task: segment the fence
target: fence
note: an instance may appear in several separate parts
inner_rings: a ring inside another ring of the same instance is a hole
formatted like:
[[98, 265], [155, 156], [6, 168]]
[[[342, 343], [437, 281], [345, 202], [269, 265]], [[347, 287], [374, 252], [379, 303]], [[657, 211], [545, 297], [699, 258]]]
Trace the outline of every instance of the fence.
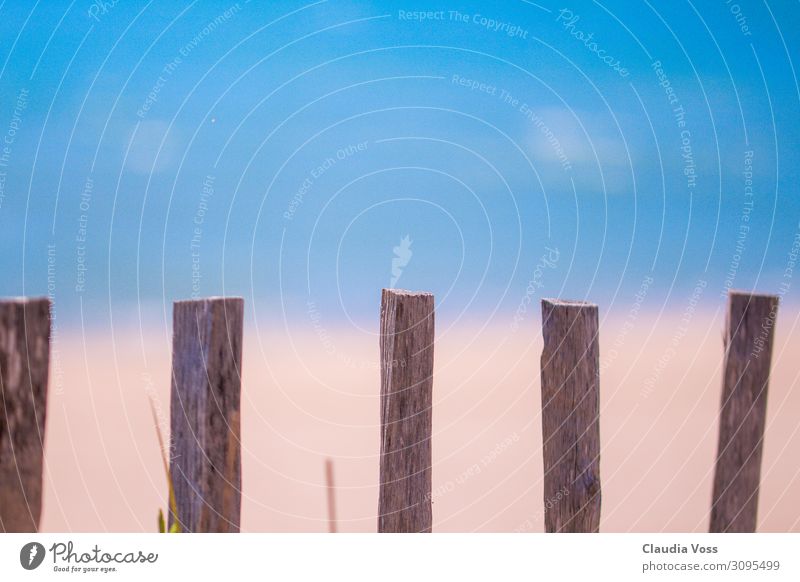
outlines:
[[[185, 532], [239, 532], [241, 504], [241, 460], [240, 415], [243, 300], [239, 298], [208, 298], [174, 303], [171, 399], [171, 442], [175, 449], [168, 466], [171, 485], [169, 521]], [[601, 512], [599, 409], [600, 380], [598, 306], [587, 303], [543, 299], [541, 375], [545, 521], [546, 532], [598, 532]], [[380, 471], [377, 531], [382, 532], [432, 532], [432, 401], [434, 349], [434, 295], [387, 289], [382, 291], [380, 319]], [[768, 385], [778, 297], [733, 291], [729, 294], [724, 343], [724, 366], [710, 526], [710, 532], [755, 532]], [[29, 532], [38, 530], [42, 499], [43, 451], [47, 397], [50, 329], [50, 302], [46, 298], [0, 300], [0, 529], [7, 532]], [[331, 531], [335, 531], [332, 467], [326, 466]]]

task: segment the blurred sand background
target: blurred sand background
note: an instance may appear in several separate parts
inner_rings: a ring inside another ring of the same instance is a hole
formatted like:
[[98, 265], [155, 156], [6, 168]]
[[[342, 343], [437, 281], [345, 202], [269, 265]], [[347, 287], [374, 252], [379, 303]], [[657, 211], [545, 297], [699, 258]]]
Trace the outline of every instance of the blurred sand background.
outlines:
[[[309, 329], [297, 334], [282, 323], [247, 323], [245, 331], [242, 408], [243, 464], [242, 531], [327, 531], [324, 458], [333, 458], [340, 532], [376, 531], [379, 379], [377, 336], [351, 328]], [[679, 313], [640, 312], [635, 316], [601, 316], [602, 531], [703, 531], [707, 529], [717, 431], [724, 315], [721, 309], [697, 311], [685, 326]], [[47, 429], [43, 531], [156, 531], [157, 509], [166, 506], [166, 484], [147, 396], [154, 395], [161, 426], [169, 428], [170, 330], [163, 326], [126, 324], [103, 330], [59, 329], [54, 345]], [[539, 358], [542, 347], [538, 315], [526, 318], [516, 331], [506, 324], [437, 323], [436, 366], [434, 385], [434, 531], [543, 531]], [[759, 512], [759, 531], [800, 531], [800, 364], [796, 309], [784, 306], [779, 314], [769, 399]]]

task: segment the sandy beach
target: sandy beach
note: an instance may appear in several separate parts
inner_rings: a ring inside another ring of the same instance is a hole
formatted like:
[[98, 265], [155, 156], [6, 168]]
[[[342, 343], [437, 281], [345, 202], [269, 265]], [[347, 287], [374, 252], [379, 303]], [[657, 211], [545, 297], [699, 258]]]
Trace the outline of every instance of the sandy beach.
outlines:
[[[340, 532], [371, 532], [376, 528], [378, 457], [378, 349], [375, 335], [343, 327], [327, 329], [327, 341], [310, 329], [258, 331], [248, 323], [245, 330], [242, 406], [243, 474], [242, 531], [327, 531], [324, 459], [333, 458]], [[698, 311], [686, 327], [678, 314], [639, 313], [636, 318], [606, 317], [601, 324], [602, 531], [705, 531], [708, 526], [721, 378], [723, 312]], [[47, 425], [45, 493], [42, 531], [155, 531], [157, 510], [166, 506], [166, 484], [148, 398], [152, 395], [159, 425], [168, 432], [170, 340], [167, 328], [123, 326], [110, 330], [77, 331], [61, 328], [54, 346]], [[543, 531], [542, 466], [539, 377], [540, 336], [538, 319], [530, 319], [518, 326], [437, 322], [434, 391], [433, 492], [434, 532]], [[759, 531], [800, 531], [800, 468], [795, 451], [800, 447], [798, 363], [793, 356], [800, 341], [795, 312], [786, 308], [779, 317], [769, 399], [759, 509]]]

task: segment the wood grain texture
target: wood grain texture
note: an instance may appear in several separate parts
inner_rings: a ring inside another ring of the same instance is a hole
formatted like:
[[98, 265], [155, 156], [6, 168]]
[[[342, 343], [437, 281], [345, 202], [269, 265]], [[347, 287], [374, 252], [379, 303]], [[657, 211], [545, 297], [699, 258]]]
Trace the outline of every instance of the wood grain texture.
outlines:
[[432, 527], [431, 485], [432, 481], [432, 451], [431, 447], [434, 332], [434, 299], [432, 294], [384, 289], [382, 294], [380, 325], [381, 405], [381, 440], [378, 532], [430, 532]]
[[[173, 345], [171, 409], [170, 471], [174, 485], [179, 523], [183, 532], [238, 532], [240, 528], [241, 488], [241, 451], [240, 426], [241, 369], [243, 330], [243, 300], [239, 298], [210, 298], [175, 303], [173, 314]], [[176, 517], [170, 513], [170, 526]]]
[[545, 527], [547, 532], [598, 532], [599, 528], [601, 504], [599, 414], [599, 364], [598, 307], [592, 304], [544, 299], [542, 303], [543, 350], [541, 358], [542, 423], [543, 433]]
[[43, 458], [50, 344], [50, 301], [46, 298], [0, 300], [0, 530], [6, 532], [38, 532], [42, 504]]
[[766, 419], [767, 397], [775, 322], [778, 306], [778, 296], [753, 294], [733, 291], [728, 295], [728, 309], [724, 339], [725, 349], [722, 394], [719, 423], [719, 435], [713, 492], [710, 525], [710, 532], [755, 532], [757, 524], [757, 510], [763, 439]]

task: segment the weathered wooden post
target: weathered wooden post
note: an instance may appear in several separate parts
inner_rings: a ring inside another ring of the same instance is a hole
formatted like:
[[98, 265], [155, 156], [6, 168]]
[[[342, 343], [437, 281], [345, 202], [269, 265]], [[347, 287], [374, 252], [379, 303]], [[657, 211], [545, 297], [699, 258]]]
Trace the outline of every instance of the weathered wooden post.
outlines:
[[50, 300], [45, 298], [0, 299], [0, 530], [7, 532], [37, 532], [42, 506], [43, 463], [50, 341]]
[[329, 528], [329, 533], [337, 533], [337, 519], [336, 508], [335, 487], [333, 465], [333, 461], [330, 459], [326, 459], [325, 464], [326, 487], [327, 495], [328, 520]]
[[[175, 302], [173, 313], [173, 346], [171, 406], [170, 472], [174, 487], [177, 508], [177, 520], [183, 532], [238, 532], [240, 528], [241, 480], [240, 403], [243, 329], [243, 300], [239, 298], [209, 298]], [[175, 522], [176, 516], [170, 512], [170, 525]]]
[[543, 350], [541, 358], [542, 425], [543, 431], [545, 528], [547, 532], [597, 532], [599, 528], [601, 504], [601, 492], [599, 471], [600, 449], [599, 426], [599, 365], [598, 308], [593, 304], [546, 299], [542, 303]]
[[719, 425], [719, 435], [710, 523], [710, 532], [754, 532], [756, 528], [759, 484], [771, 357], [775, 323], [779, 301], [777, 296], [731, 291], [728, 296], [728, 311], [726, 321], [723, 381]]
[[432, 294], [384, 289], [382, 295], [380, 323], [381, 409], [381, 440], [378, 532], [430, 532], [432, 527], [432, 501], [431, 497], [432, 453], [431, 445], [434, 332], [434, 299]]

